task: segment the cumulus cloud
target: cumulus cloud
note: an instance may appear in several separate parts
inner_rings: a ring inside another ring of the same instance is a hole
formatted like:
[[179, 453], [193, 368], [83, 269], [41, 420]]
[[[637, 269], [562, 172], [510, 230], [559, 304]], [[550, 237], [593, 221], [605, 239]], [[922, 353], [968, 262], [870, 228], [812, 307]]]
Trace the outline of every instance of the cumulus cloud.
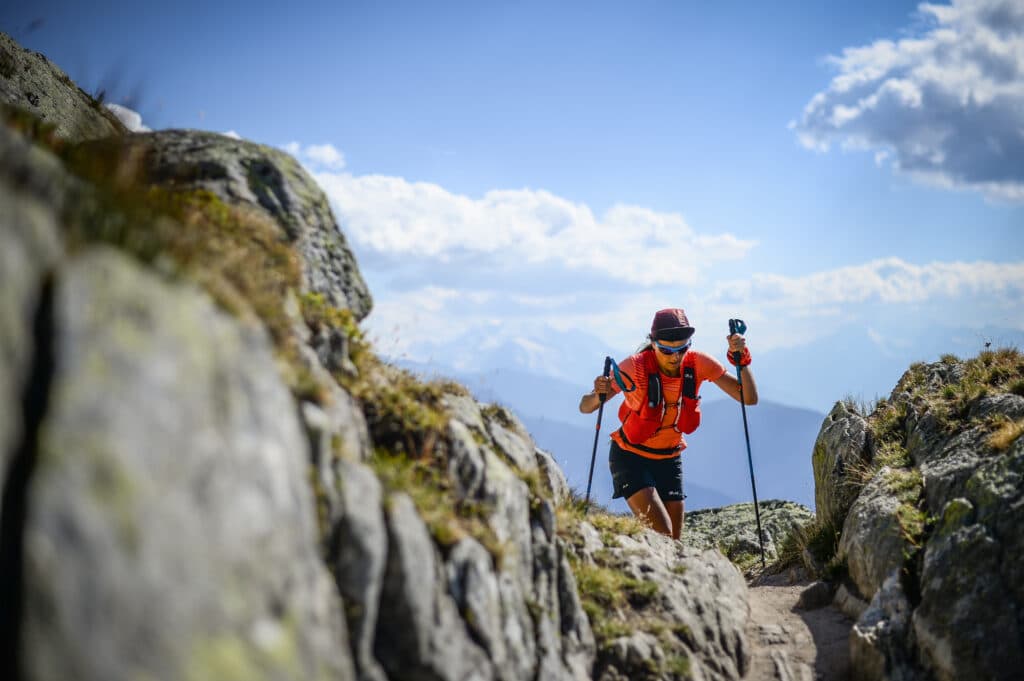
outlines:
[[[742, 317], [751, 324], [759, 351], [802, 346], [845, 329], [873, 329], [875, 337], [888, 337], [910, 317], [920, 324], [972, 329], [993, 323], [1024, 331], [1024, 263], [940, 262], [916, 264], [892, 256], [826, 271], [789, 276], [768, 271], [737, 279], [734, 272], [751, 269], [717, 266], [749, 255], [756, 243], [728, 234], [700, 234], [680, 215], [617, 203], [599, 215], [589, 206], [539, 189], [496, 189], [478, 197], [461, 195], [434, 184], [381, 175], [364, 176], [307, 165], [328, 197], [340, 225], [354, 249], [377, 301], [366, 325], [381, 353], [396, 357], [453, 364], [452, 353], [471, 352], [488, 338], [522, 340], [512, 351], [522, 354], [536, 343], [563, 353], [577, 343], [571, 339], [598, 336], [608, 352], [634, 348], [643, 338], [653, 310], [682, 305], [699, 331], [696, 345], [705, 351], [720, 352], [729, 318]], [[310, 147], [294, 142], [284, 148], [311, 165]]]
[[341, 171], [345, 166], [344, 155], [336, 147], [329, 143], [319, 144], [303, 145], [296, 141], [292, 141], [280, 147], [297, 158], [312, 170], [317, 171]]
[[914, 265], [897, 258], [885, 258], [866, 263], [798, 277], [789, 277], [772, 274], [757, 274], [744, 281], [724, 283], [718, 286], [713, 297], [721, 301], [733, 299], [753, 302], [754, 298], [761, 304], [780, 304], [802, 308], [872, 302], [888, 304], [907, 304], [918, 303], [936, 297], [948, 297], [987, 295], [1019, 300], [1024, 297], [1024, 263], [960, 262], [936, 262], [925, 265]]
[[565, 272], [588, 272], [637, 285], [694, 284], [703, 270], [717, 262], [744, 258], [755, 243], [729, 234], [711, 235], [697, 233], [680, 215], [617, 204], [598, 217], [590, 207], [538, 189], [493, 190], [478, 198], [454, 194], [437, 185], [381, 175], [356, 176], [321, 172], [315, 176], [330, 198], [340, 224], [359, 249], [396, 258], [406, 268], [410, 259], [426, 259], [443, 264], [457, 261], [463, 266], [486, 270], [518, 270], [539, 266], [557, 268]]
[[141, 115], [137, 112], [127, 107], [114, 103], [104, 104], [130, 132], [150, 132], [151, 129], [143, 124]]
[[323, 167], [334, 170], [341, 170], [345, 165], [345, 161], [343, 155], [332, 144], [325, 144], [321, 145], [310, 145], [303, 151], [309, 159]]
[[839, 70], [827, 89], [811, 98], [798, 122], [791, 123], [805, 146], [824, 151], [837, 142], [848, 148], [877, 150], [876, 161], [889, 160], [895, 169], [939, 186], [977, 190], [989, 196], [1024, 201], [1024, 5], [1018, 0], [954, 0], [952, 5], [921, 4], [919, 8], [929, 27], [915, 36], [897, 41], [879, 40], [870, 45], [848, 48], [828, 61]]
[[890, 353], [905, 349], [906, 340], [894, 340], [908, 319], [919, 327], [978, 329], [993, 325], [1024, 331], [1024, 317], [1020, 302], [1024, 297], [1024, 263], [940, 262], [918, 265], [895, 258], [885, 258], [853, 266], [789, 277], [770, 273], [685, 288], [622, 286], [618, 291], [553, 291], [548, 295], [523, 295], [514, 289], [476, 289], [429, 285], [381, 296], [367, 324], [381, 352], [426, 361], [445, 359], [468, 338], [476, 339], [467, 348], [477, 349], [481, 339], [521, 337], [545, 342], [554, 335], [560, 342], [547, 344], [564, 353], [571, 347], [572, 334], [600, 336], [609, 351], [627, 352], [642, 341], [654, 310], [682, 305], [698, 331], [694, 345], [705, 351], [719, 353], [727, 333], [726, 319], [742, 316], [750, 326], [750, 337], [760, 352], [804, 346], [844, 330], [854, 330]]
[[876, 315], [885, 314], [897, 317], [901, 314], [939, 326], [981, 327], [987, 324], [999, 324], [1024, 331], [1024, 318], [1020, 302], [1024, 297], [1024, 263], [964, 262], [935, 262], [917, 266], [898, 258], [884, 258], [857, 265], [792, 277], [775, 274], [756, 274], [746, 279], [720, 282], [699, 302], [701, 311], [713, 319], [723, 318], [743, 309], [763, 335], [760, 344], [767, 349], [797, 346], [828, 335], [847, 325], [867, 326]]

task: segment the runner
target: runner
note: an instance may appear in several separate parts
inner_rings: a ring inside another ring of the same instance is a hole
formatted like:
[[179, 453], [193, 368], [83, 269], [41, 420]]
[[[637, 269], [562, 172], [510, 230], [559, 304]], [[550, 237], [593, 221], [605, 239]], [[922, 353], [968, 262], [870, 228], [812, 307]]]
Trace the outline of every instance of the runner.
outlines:
[[[694, 330], [682, 309], [668, 308], [655, 314], [646, 346], [614, 367], [613, 375], [594, 378], [594, 390], [582, 397], [579, 408], [582, 413], [592, 413], [601, 406], [603, 399], [624, 391], [624, 400], [619, 410], [622, 427], [612, 434], [609, 461], [613, 482], [613, 498], [625, 497], [632, 512], [657, 531], [678, 539], [682, 532], [684, 517], [684, 496], [680, 455], [686, 446], [684, 435], [695, 431], [700, 424], [699, 390], [702, 382], [710, 381], [735, 400], [741, 400], [740, 382], [726, 372], [725, 367], [711, 356], [690, 348]], [[735, 365], [734, 353], [739, 353], [739, 364], [744, 367], [743, 398], [747, 406], [758, 402], [757, 386], [749, 369], [751, 358], [743, 335], [735, 333], [728, 336], [728, 360]]]

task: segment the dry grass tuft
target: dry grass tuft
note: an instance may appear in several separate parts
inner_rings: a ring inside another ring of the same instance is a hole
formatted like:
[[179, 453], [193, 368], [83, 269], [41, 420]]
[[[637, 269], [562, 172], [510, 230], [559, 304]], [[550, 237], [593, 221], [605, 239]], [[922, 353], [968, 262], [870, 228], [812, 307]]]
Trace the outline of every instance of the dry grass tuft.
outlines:
[[987, 438], [987, 444], [993, 449], [998, 452], [1006, 451], [1014, 442], [1024, 434], [1024, 419], [1012, 420], [1007, 419]]

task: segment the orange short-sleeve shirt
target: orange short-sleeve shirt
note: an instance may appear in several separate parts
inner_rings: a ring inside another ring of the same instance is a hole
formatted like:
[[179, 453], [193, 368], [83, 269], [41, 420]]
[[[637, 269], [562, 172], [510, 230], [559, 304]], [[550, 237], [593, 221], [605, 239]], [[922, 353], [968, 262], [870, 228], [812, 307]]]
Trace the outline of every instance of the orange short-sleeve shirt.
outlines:
[[[626, 443], [618, 429], [610, 436], [621, 448], [647, 458], [658, 459], [666, 459], [678, 456], [687, 445], [684, 436], [672, 427], [676, 420], [680, 393], [682, 386], [682, 376], [673, 377], [661, 374], [663, 394], [667, 408], [661, 427], [653, 436], [641, 444], [647, 448], [662, 449], [681, 447], [675, 454], [659, 455], [641, 451]], [[726, 371], [725, 367], [711, 356], [692, 349], [687, 351], [688, 355], [693, 355], [696, 359], [694, 364], [697, 389], [698, 395], [702, 381], [714, 381], [720, 378]], [[639, 353], [627, 358], [619, 364], [620, 371], [638, 383], [638, 374], [644, 371], [644, 363]], [[647, 396], [639, 390], [625, 394], [624, 399], [630, 410], [639, 410]], [[612, 395], [622, 391], [614, 380], [612, 386]]]

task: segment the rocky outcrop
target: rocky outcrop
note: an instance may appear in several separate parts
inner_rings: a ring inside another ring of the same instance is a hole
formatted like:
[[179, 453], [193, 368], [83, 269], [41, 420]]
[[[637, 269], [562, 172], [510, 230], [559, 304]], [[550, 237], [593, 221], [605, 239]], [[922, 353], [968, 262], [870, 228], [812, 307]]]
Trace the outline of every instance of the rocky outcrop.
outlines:
[[939, 529], [926, 542], [920, 578], [920, 603], [913, 613], [913, 628], [924, 660], [940, 679], [969, 678], [1011, 679], [1024, 667], [1024, 569], [1020, 559], [1024, 554], [1024, 542], [1021, 529], [1024, 525], [1024, 440], [1018, 438], [1014, 447], [1003, 455], [991, 457], [975, 469], [962, 488], [963, 496], [943, 501]]
[[[855, 471], [835, 486], [861, 490], [843, 524], [838, 557], [848, 572], [847, 589], [866, 601], [851, 637], [851, 654], [858, 679], [1016, 679], [1024, 660], [1024, 575], [1019, 557], [1024, 555], [1024, 455], [1024, 357], [1014, 350], [999, 350], [963, 362], [951, 357], [936, 363], [911, 367], [888, 398], [864, 421], [871, 430], [868, 459], [886, 463], [877, 469]], [[823, 445], [825, 456], [838, 460], [845, 444], [838, 442]]]
[[[850, 578], [860, 593], [868, 597], [876, 593], [886, 579], [904, 565], [907, 556], [913, 551], [912, 538], [908, 536], [900, 521], [901, 500], [894, 488], [897, 484], [894, 471], [888, 467], [882, 467], [867, 484], [855, 501], [844, 523], [839, 546], [839, 557], [846, 562]], [[873, 548], [869, 551], [862, 550], [868, 546]]]
[[631, 596], [638, 602], [641, 615], [668, 623], [666, 631], [636, 631], [616, 637], [604, 650], [598, 662], [596, 678], [608, 681], [613, 679], [662, 678], [676, 676], [709, 679], [740, 679], [746, 674], [750, 655], [744, 629], [749, 611], [746, 596], [746, 585], [740, 572], [718, 551], [692, 549], [659, 535], [647, 532], [635, 537], [619, 536], [603, 549], [606, 553], [601, 559], [641, 585]]
[[31, 386], [46, 380], [37, 375], [46, 372], [45, 362], [39, 361], [40, 348], [45, 347], [46, 319], [40, 317], [39, 310], [48, 305], [47, 290], [50, 273], [62, 255], [58, 218], [66, 187], [71, 181], [56, 159], [4, 127], [0, 127], [0, 157], [5, 161], [0, 166], [0, 225], [4, 225], [3, 246], [0, 250], [0, 280], [4, 283], [0, 299], [0, 355], [5, 359], [0, 365], [0, 399], [6, 407], [0, 410], [0, 471], [6, 481], [9, 468], [29, 434], [24, 431], [24, 422], [38, 420], [42, 394], [25, 394]]
[[57, 271], [53, 304], [54, 360], [49, 409], [42, 424], [35, 471], [29, 487], [25, 539], [25, 616], [22, 633], [24, 678], [225, 678], [354, 678], [340, 606], [329, 575], [318, 555], [310, 489], [305, 478], [308, 455], [293, 401], [279, 379], [263, 327], [245, 327], [216, 310], [200, 291], [166, 284], [119, 253], [102, 248], [71, 258]]
[[24, 49], [7, 34], [0, 32], [0, 104], [24, 110], [54, 128], [57, 136], [71, 143], [107, 137], [127, 132], [119, 120], [99, 102], [76, 86], [65, 73], [41, 54]]
[[742, 503], [714, 509], [704, 509], [686, 513], [684, 539], [685, 543], [700, 548], [717, 548], [738, 565], [748, 567], [760, 565], [762, 544], [766, 562], [775, 562], [779, 557], [781, 545], [785, 538], [814, 517], [811, 510], [797, 503], [778, 500], [767, 500], [758, 503], [762, 534], [759, 542], [757, 531], [757, 519], [753, 503]]
[[904, 591], [898, 574], [893, 572], [876, 592], [869, 606], [859, 617], [851, 632], [850, 639], [851, 667], [856, 670], [859, 678], [870, 679], [890, 679], [894, 681], [910, 681], [924, 677], [914, 659], [910, 616], [912, 607]]
[[[206, 190], [228, 204], [253, 208], [265, 213], [278, 225], [282, 239], [293, 246], [300, 256], [303, 277], [300, 293], [319, 293], [332, 307], [351, 310], [357, 320], [363, 319], [372, 309], [372, 299], [344, 235], [338, 228], [325, 195], [309, 174], [292, 156], [278, 149], [214, 133], [191, 130], [165, 130], [119, 138], [116, 142], [106, 141], [103, 153], [118, 155], [123, 161], [122, 166], [137, 162], [141, 182], [177, 191]], [[332, 338], [317, 339], [316, 348], [323, 354]]]
[[848, 511], [858, 492], [855, 471], [864, 468], [870, 461], [872, 453], [868, 426], [863, 417], [854, 411], [844, 402], [837, 402], [823, 423], [814, 447], [812, 458], [815, 486], [815, 514], [820, 524], [838, 529], [842, 527]]

